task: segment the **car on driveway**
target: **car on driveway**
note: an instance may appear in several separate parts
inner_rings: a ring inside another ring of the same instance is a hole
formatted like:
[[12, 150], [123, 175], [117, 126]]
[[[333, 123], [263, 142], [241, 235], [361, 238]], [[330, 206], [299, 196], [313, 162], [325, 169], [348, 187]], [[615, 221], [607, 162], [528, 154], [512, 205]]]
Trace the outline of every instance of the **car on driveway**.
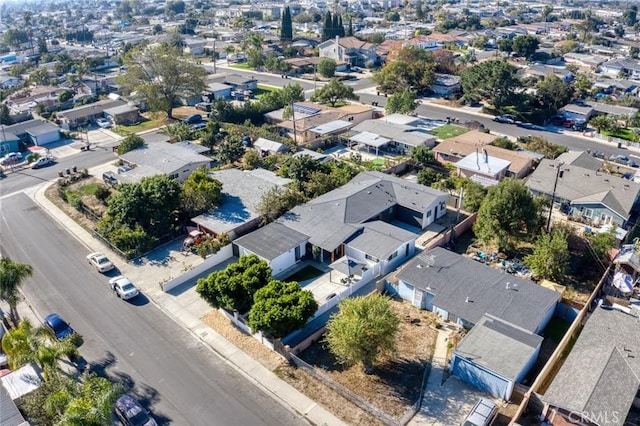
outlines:
[[49, 328], [55, 335], [56, 339], [61, 340], [68, 336], [72, 335], [75, 332], [71, 326], [59, 315], [55, 313], [51, 313], [44, 318], [44, 322], [45, 326]]
[[121, 423], [126, 426], [157, 426], [156, 421], [151, 416], [147, 410], [145, 410], [135, 398], [129, 395], [123, 395], [115, 401], [114, 409], [116, 416]]
[[116, 174], [111, 171], [106, 171], [108, 172], [103, 173], [102, 178], [105, 184], [114, 188], [119, 184]]
[[114, 265], [107, 257], [107, 256], [99, 252], [95, 252], [90, 254], [86, 257], [90, 264], [94, 266], [100, 273], [104, 273], [109, 271], [113, 269]]
[[493, 121], [500, 123], [514, 124], [515, 123], [517, 118], [513, 115], [509, 114], [505, 114], [503, 115], [497, 116], [493, 118]]
[[110, 287], [118, 297], [124, 300], [128, 300], [133, 298], [139, 295], [138, 289], [133, 285], [129, 279], [124, 276], [120, 275], [109, 280]]
[[107, 129], [111, 127], [111, 122], [108, 120], [104, 118], [100, 118], [96, 120], [96, 123], [100, 128]]
[[54, 162], [53, 158], [51, 157], [40, 157], [31, 164], [31, 168], [33, 169], [37, 169], [39, 168], [48, 166], [53, 164]]
[[202, 115], [198, 114], [193, 114], [185, 118], [184, 122], [187, 124], [194, 124], [198, 123], [202, 121]]
[[7, 154], [1, 159], [0, 160], [0, 165], [4, 166], [13, 165], [20, 163], [22, 160], [22, 155], [18, 152], [11, 152]]

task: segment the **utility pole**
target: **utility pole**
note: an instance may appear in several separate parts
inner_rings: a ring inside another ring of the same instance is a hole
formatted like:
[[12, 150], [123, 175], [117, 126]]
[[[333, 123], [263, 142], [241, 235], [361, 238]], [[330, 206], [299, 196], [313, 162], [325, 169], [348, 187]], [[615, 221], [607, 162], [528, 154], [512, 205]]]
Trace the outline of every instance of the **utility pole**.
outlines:
[[551, 202], [549, 209], [549, 214], [546, 228], [547, 232], [550, 232], [551, 220], [552, 215], [553, 207], [555, 200], [556, 193], [558, 182], [560, 177], [562, 177], [563, 172], [563, 168], [564, 162], [560, 162], [556, 167], [556, 173]]
[[291, 101], [291, 116], [293, 127], [293, 131], [294, 141], [296, 145], [298, 145], [297, 144], [296, 123], [295, 118], [294, 101]]
[[213, 71], [215, 75], [217, 73], [216, 66], [217, 59], [216, 56], [216, 38], [214, 38], [213, 41]]

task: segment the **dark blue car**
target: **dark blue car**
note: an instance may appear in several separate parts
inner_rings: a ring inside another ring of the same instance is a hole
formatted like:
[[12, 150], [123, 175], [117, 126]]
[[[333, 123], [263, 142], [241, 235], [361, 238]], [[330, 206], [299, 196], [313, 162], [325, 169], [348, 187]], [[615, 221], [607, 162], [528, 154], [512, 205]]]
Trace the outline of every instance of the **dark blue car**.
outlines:
[[47, 315], [44, 319], [44, 324], [54, 332], [56, 338], [59, 340], [63, 339], [68, 336], [73, 334], [74, 332], [73, 328], [60, 316], [55, 313]]

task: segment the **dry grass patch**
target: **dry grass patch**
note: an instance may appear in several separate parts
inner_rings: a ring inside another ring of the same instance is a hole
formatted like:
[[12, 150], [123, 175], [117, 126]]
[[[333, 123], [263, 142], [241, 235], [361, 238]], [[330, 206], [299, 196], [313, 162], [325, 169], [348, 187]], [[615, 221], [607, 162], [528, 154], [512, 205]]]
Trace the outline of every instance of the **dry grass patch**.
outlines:
[[401, 319], [400, 330], [396, 341], [397, 349], [396, 355], [380, 362], [375, 367], [374, 374], [370, 375], [365, 374], [361, 365], [347, 367], [339, 364], [322, 341], [315, 343], [302, 353], [300, 357], [310, 364], [322, 370], [324, 374], [387, 414], [395, 418], [401, 417], [419, 398], [424, 370], [432, 355], [437, 334], [436, 330], [430, 326], [433, 322], [433, 313], [421, 311], [406, 302], [393, 300], [392, 306]]
[[303, 370], [290, 365], [281, 357], [264, 346], [254, 338], [243, 333], [230, 323], [228, 319], [217, 310], [213, 310], [202, 318], [202, 321], [243, 351], [259, 362], [286, 382], [311, 399], [328, 409], [349, 425], [381, 425], [382, 423], [374, 417], [314, 378]]
[[[60, 198], [58, 183], [56, 183], [47, 188], [45, 195], [46, 197], [69, 217], [88, 231], [91, 232], [95, 230], [96, 222], [90, 217], [77, 210], [67, 202]], [[82, 193], [81, 188], [91, 185], [104, 185], [101, 180], [92, 176], [67, 185], [62, 189], [80, 193]], [[106, 206], [99, 201], [94, 195], [84, 194], [81, 197], [82, 202], [93, 211], [102, 214], [106, 211]]]

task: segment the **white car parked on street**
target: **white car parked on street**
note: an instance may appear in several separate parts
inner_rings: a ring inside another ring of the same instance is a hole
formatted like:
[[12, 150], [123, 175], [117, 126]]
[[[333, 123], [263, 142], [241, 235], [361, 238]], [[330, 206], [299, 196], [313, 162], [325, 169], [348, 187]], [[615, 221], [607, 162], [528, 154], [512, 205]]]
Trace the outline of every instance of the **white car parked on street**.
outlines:
[[98, 252], [95, 252], [90, 254], [86, 257], [90, 264], [92, 264], [100, 273], [104, 273], [109, 271], [113, 269], [114, 267], [113, 263], [102, 253]]
[[109, 283], [112, 289], [118, 297], [124, 300], [128, 300], [133, 298], [139, 295], [138, 289], [133, 285], [129, 279], [124, 276], [120, 275], [109, 280]]

